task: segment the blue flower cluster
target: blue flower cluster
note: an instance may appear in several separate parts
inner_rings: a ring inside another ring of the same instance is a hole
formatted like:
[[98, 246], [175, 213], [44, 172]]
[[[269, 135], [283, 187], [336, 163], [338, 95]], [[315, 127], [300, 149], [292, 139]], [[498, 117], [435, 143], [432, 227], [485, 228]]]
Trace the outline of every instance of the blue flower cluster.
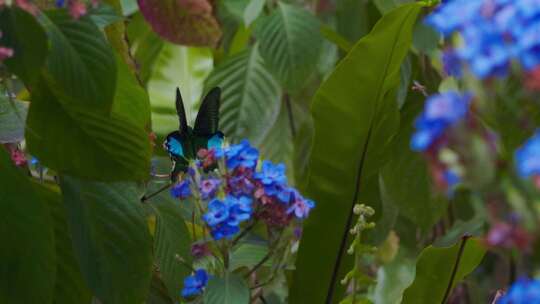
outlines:
[[247, 140], [242, 140], [239, 144], [230, 146], [230, 147], [222, 149], [216, 151], [216, 157], [218, 158], [225, 157], [226, 161], [226, 166], [231, 170], [241, 167], [248, 169], [254, 170], [257, 165], [257, 161], [259, 157], [259, 153], [258, 150], [251, 146]]
[[493, 76], [505, 76], [508, 72], [512, 60], [517, 60], [526, 71], [530, 71], [538, 66], [540, 62], [540, 2], [535, 0], [449, 0], [443, 2], [436, 11], [427, 17], [425, 22], [447, 37], [456, 32], [462, 37], [463, 41], [456, 49], [456, 56], [468, 65], [474, 75], [482, 79]]
[[441, 138], [447, 129], [462, 120], [467, 116], [470, 102], [473, 97], [469, 94], [462, 94], [450, 91], [441, 94], [430, 96], [426, 101], [424, 110], [416, 120], [415, 125], [416, 131], [413, 135], [411, 141], [411, 148], [416, 151], [425, 151], [431, 147], [437, 140]]
[[505, 295], [497, 301], [497, 304], [521, 304], [540, 303], [540, 280], [531, 280], [526, 278], [522, 278], [513, 284]]
[[524, 145], [515, 152], [515, 159], [517, 171], [519, 175], [523, 178], [527, 178], [533, 176], [540, 176], [540, 130], [538, 130], [530, 139], [526, 141]]
[[195, 296], [201, 294], [208, 281], [208, 275], [204, 269], [197, 269], [194, 274], [185, 278], [183, 288], [181, 292], [182, 296], [186, 298]]
[[172, 196], [181, 200], [182, 200], [186, 199], [192, 195], [190, 184], [191, 184], [189, 179], [186, 179], [182, 181], [181, 182], [174, 185], [173, 186], [170, 191], [171, 195]]
[[242, 196], [238, 198], [231, 195], [227, 195], [224, 200], [214, 199], [208, 204], [208, 211], [203, 215], [203, 219], [207, 224], [210, 227], [212, 236], [216, 241], [225, 238], [230, 239], [240, 230], [239, 226], [241, 222], [248, 220], [251, 216], [252, 212], [252, 199], [246, 196]]

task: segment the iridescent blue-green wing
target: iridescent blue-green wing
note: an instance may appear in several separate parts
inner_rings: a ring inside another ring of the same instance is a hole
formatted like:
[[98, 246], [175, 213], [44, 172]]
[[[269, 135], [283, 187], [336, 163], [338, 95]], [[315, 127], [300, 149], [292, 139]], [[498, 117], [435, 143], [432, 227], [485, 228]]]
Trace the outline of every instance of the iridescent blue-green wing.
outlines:
[[219, 115], [221, 88], [216, 87], [211, 89], [203, 100], [199, 109], [196, 119], [193, 132], [195, 136], [209, 137], [215, 135], [219, 130]]

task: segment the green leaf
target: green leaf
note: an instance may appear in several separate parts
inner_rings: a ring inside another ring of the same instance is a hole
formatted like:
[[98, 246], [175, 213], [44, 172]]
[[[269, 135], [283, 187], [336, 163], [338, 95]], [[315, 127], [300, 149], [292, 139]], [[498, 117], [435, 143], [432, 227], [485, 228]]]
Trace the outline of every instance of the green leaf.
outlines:
[[69, 102], [94, 109], [104, 110], [108, 112], [111, 108], [115, 92], [117, 74], [115, 58], [112, 49], [101, 32], [88, 16], [75, 20], [64, 10], [48, 11], [48, 15], [40, 14], [40, 21], [45, 28], [50, 39], [51, 49], [47, 61], [47, 66], [45, 74], [51, 88], [56, 95], [70, 97], [59, 100], [63, 102]]
[[375, 0], [373, 1], [381, 13], [385, 14], [399, 6], [403, 4], [410, 3], [414, 1], [415, 0]]
[[415, 263], [414, 259], [409, 258], [400, 252], [396, 258], [390, 263], [379, 268], [377, 272], [377, 284], [374, 293], [374, 303], [397, 304], [401, 303], [404, 290], [413, 282], [415, 274]]
[[205, 84], [207, 90], [213, 87], [218, 86], [222, 88], [222, 102], [220, 112], [220, 128], [228, 138], [235, 142], [247, 138], [255, 145], [259, 145], [276, 119], [280, 108], [280, 88], [266, 69], [262, 59], [259, 54], [259, 47], [256, 45], [251, 48], [226, 59], [212, 71]]
[[151, 114], [150, 109], [150, 103], [148, 95], [144, 88], [139, 84], [135, 76], [128, 65], [124, 63], [121, 57], [117, 53], [116, 60], [118, 68], [118, 82], [115, 94], [112, 112], [124, 118], [140, 128], [150, 129], [150, 118]]
[[98, 7], [92, 8], [88, 11], [88, 15], [93, 22], [101, 29], [103, 29], [108, 26], [116, 22], [123, 20], [122, 16], [119, 16], [115, 9], [110, 5], [104, 4], [100, 4]]
[[13, 166], [6, 150], [0, 147], [0, 184], [2, 188], [0, 192], [0, 210], [2, 217], [0, 224], [0, 243], [4, 245], [0, 251], [0, 283], [0, 303], [52, 303], [55, 283], [55, 273], [56, 257], [54, 245], [54, 236], [53, 227], [49, 212], [45, 203], [35, 192], [23, 171]]
[[16, 75], [28, 85], [37, 79], [40, 69], [45, 62], [48, 50], [46, 34], [41, 26], [32, 15], [16, 7], [0, 9], [0, 31], [2, 34], [0, 37], [0, 45], [14, 49], [14, 56], [5, 60], [4, 62], [11, 72]]
[[[289, 114], [285, 105], [283, 105], [278, 116], [278, 117], [263, 141], [260, 146], [261, 158], [269, 160], [275, 163], [285, 163], [288, 169], [293, 170], [293, 158], [294, 146], [293, 139], [289, 117]], [[287, 174], [293, 174], [293, 171], [288, 171]], [[292, 115], [296, 114], [294, 110]]]
[[315, 70], [316, 66], [322, 46], [323, 37], [320, 33], [320, 24], [317, 18], [307, 11], [298, 7], [280, 2], [277, 8], [271, 15], [266, 18], [261, 20], [261, 22], [256, 28], [255, 35], [260, 43], [260, 52], [266, 63], [269, 70], [275, 75], [282, 85], [290, 91], [295, 91], [301, 87]]
[[62, 203], [62, 196], [56, 192], [39, 185], [35, 184], [34, 187], [47, 204], [50, 211], [53, 222], [55, 243], [57, 259], [56, 262], [56, 276], [54, 292], [54, 304], [70, 304], [75, 303], [86, 304], [90, 304], [92, 298], [92, 294], [86, 285], [74, 253], [71, 236], [67, 222], [66, 215], [66, 211]]
[[245, 304], [249, 303], [250, 295], [248, 287], [246, 283], [242, 278], [235, 274], [230, 273], [226, 273], [224, 278], [216, 277], [211, 278], [209, 281], [204, 294], [204, 304]]
[[152, 207], [156, 215], [156, 225], [154, 247], [155, 257], [156, 263], [159, 268], [161, 277], [169, 292], [169, 296], [179, 302], [183, 279], [190, 274], [191, 270], [181, 263], [177, 258], [177, 256], [183, 259], [187, 264], [191, 264], [191, 240], [190, 233], [183, 219], [182, 210], [177, 201], [173, 203], [169, 201], [153, 201]]
[[12, 104], [4, 93], [0, 92], [0, 143], [13, 143], [22, 141], [24, 138], [24, 133], [25, 123], [28, 109], [28, 105], [29, 104], [14, 100]]
[[[352, 219], [352, 206], [358, 202], [360, 184], [376, 174], [384, 161], [389, 141], [396, 131], [399, 120], [395, 95], [399, 82], [400, 67], [409, 49], [412, 38], [412, 30], [421, 6], [420, 4], [411, 4], [399, 8], [386, 15], [377, 23], [372, 32], [358, 42], [319, 89], [313, 99], [312, 112], [314, 118], [315, 134], [309, 167], [309, 176], [306, 196], [312, 198], [317, 204], [304, 226], [303, 236], [299, 250], [296, 270], [291, 291], [291, 303], [315, 303], [326, 299], [327, 303], [333, 299], [333, 288], [341, 279], [338, 273], [347, 235]], [[347, 134], [347, 141], [340, 138], [342, 134]], [[324, 246], [321, 246], [321, 238], [324, 234]]]
[[[414, 281], [411, 286], [406, 289], [403, 298], [403, 304], [407, 304], [412, 303], [416, 304], [441, 303], [446, 289], [449, 283], [450, 279], [461, 244], [461, 242], [459, 242], [450, 247], [437, 247], [429, 246], [423, 250], [418, 259], [416, 265], [416, 276]], [[458, 268], [455, 274], [455, 278], [453, 282], [452, 288], [467, 275], [473, 271], [478, 266], [482, 260], [486, 251], [480, 239], [471, 238], [465, 244]]]
[[147, 299], [146, 300], [146, 304], [173, 304], [175, 303], [169, 295], [166, 287], [160, 278], [158, 272], [154, 271]]
[[[242, 243], [236, 248], [232, 251], [230, 259], [230, 269], [235, 270], [241, 267], [252, 267], [256, 265], [266, 256], [268, 252], [268, 248], [266, 244], [256, 243]], [[272, 261], [268, 260], [267, 262], [262, 265], [266, 266], [270, 266]]]
[[172, 131], [178, 129], [179, 125], [178, 118], [175, 106], [175, 100], [176, 88], [179, 87], [181, 91], [186, 111], [187, 120], [191, 123], [195, 120], [196, 113], [195, 109], [203, 92], [204, 81], [212, 69], [213, 63], [212, 55], [209, 49], [177, 46], [169, 43], [165, 43], [158, 56], [155, 62], [151, 76], [148, 83], [148, 92], [150, 97], [152, 109], [152, 118], [154, 125], [154, 131], [158, 136], [163, 137]]
[[261, 13], [263, 9], [265, 4], [265, 0], [250, 0], [248, 4], [245, 9], [243, 16], [244, 24], [247, 26], [251, 25], [252, 22], [256, 20]]
[[422, 97], [418, 92], [416, 97], [406, 104], [402, 111], [402, 126], [394, 139], [391, 150], [392, 151], [391, 160], [386, 164], [381, 173], [382, 180], [383, 179], [388, 201], [399, 208], [400, 214], [414, 223], [424, 231], [430, 229], [439, 219], [447, 208], [447, 202], [439, 197], [435, 196], [432, 192], [433, 187], [426, 163], [424, 159], [420, 153], [415, 152], [410, 149], [410, 140], [411, 136], [414, 131], [414, 121], [417, 116], [423, 109]]
[[150, 283], [152, 264], [152, 241], [138, 195], [134, 185], [130, 183], [103, 183], [80, 180], [72, 177], [62, 176], [61, 184], [68, 221], [78, 262], [88, 285], [96, 296], [104, 303], [141, 303], [146, 297]]
[[130, 180], [142, 180], [148, 177], [150, 170], [150, 157], [151, 149], [147, 134], [142, 128], [115, 114], [109, 117], [91, 110], [77, 107], [67, 106], [69, 103], [61, 103], [41, 81], [32, 91], [32, 104], [28, 114], [26, 136], [29, 151], [35, 156], [46, 166], [66, 174], [105, 181]]
[[152, 27], [154, 31], [164, 38], [174, 43], [178, 44], [196, 46], [207, 46], [212, 47], [216, 45], [221, 37], [221, 31], [218, 23], [213, 14], [212, 2], [207, 0], [187, 1], [165, 0], [138, 0], [139, 8], [141, 12]]

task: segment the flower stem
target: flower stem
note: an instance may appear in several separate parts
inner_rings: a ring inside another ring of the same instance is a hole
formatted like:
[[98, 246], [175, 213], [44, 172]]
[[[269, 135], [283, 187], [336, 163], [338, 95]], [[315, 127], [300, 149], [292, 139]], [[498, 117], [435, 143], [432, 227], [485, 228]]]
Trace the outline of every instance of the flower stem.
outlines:
[[444, 304], [446, 303], [452, 289], [457, 271], [464, 251], [467, 240], [472, 236], [468, 235], [465, 235], [461, 237], [461, 242], [460, 246], [454, 265], [449, 282], [448, 283], [443, 299], [440, 304]]

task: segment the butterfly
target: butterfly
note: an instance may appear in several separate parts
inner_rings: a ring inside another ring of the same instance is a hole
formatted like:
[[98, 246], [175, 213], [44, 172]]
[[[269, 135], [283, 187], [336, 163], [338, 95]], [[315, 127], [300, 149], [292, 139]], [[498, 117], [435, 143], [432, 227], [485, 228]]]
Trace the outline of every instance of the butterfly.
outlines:
[[219, 129], [219, 113], [221, 90], [218, 86], [209, 91], [203, 100], [199, 109], [193, 128], [187, 124], [186, 114], [180, 90], [177, 87], [176, 94], [176, 109], [179, 119], [179, 129], [168, 134], [163, 145], [167, 151], [172, 161], [171, 178], [171, 182], [176, 182], [180, 173], [188, 171], [189, 161], [196, 158], [197, 152], [201, 149], [219, 148], [222, 146], [224, 135]]

